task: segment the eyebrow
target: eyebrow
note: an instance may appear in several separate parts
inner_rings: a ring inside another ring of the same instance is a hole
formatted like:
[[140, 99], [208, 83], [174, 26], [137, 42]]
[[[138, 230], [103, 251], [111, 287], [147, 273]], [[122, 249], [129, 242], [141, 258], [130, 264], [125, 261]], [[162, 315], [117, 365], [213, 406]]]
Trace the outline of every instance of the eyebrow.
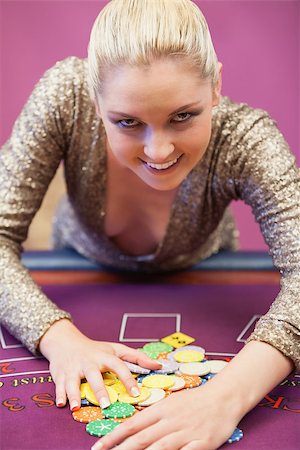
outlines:
[[[167, 116], [169, 117], [183, 110], [190, 108], [190, 107], [198, 105], [202, 101], [198, 101], [196, 102], [195, 102], [182, 106], [171, 113]], [[129, 116], [134, 119], [138, 119], [138, 118], [130, 114], [125, 113], [117, 111], [108, 111], [108, 113], [121, 115], [124, 116], [128, 117]]]

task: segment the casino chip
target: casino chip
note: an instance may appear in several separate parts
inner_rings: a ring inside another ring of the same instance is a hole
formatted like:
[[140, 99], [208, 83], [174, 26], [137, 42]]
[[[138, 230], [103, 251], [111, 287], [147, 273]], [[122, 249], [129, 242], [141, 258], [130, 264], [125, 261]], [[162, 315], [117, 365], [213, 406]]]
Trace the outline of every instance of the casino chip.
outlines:
[[100, 420], [96, 420], [92, 422], [91, 422], [86, 425], [86, 430], [90, 435], [98, 437], [104, 436], [108, 434], [116, 428], [119, 424], [120, 423], [113, 420], [106, 419]]
[[138, 383], [142, 383], [142, 380], [148, 375], [138, 375], [137, 380]]
[[81, 399], [81, 407], [93, 406], [93, 404], [88, 401], [88, 400], [84, 398], [85, 399]]
[[184, 388], [186, 383], [184, 379], [183, 378], [178, 376], [174, 376], [174, 378], [175, 384], [168, 389], [173, 392], [175, 391], [178, 391]]
[[157, 359], [160, 353], [159, 351], [155, 351], [150, 349], [138, 348], [137, 350], [142, 352], [146, 354], [150, 359], [155, 360]]
[[130, 362], [124, 361], [124, 362], [130, 371], [135, 373], [138, 374], [149, 374], [150, 372], [150, 370], [142, 367], [136, 364]]
[[125, 403], [117, 402], [113, 404], [112, 404], [108, 407], [102, 410], [103, 415], [104, 414], [105, 418], [115, 419], [120, 418], [125, 418], [130, 417], [135, 413], [135, 409], [131, 404]]
[[136, 397], [134, 397], [130, 396], [127, 392], [119, 394], [119, 402], [122, 402], [132, 404], [137, 404], [137, 403], [145, 401], [146, 399], [150, 397], [150, 390], [144, 387], [139, 387], [140, 393], [140, 395]]
[[143, 351], [148, 351], [160, 353], [166, 352], [168, 353], [172, 351], [173, 349], [174, 348], [170, 345], [164, 342], [158, 341], [160, 342], [154, 342], [145, 344], [143, 347]]
[[179, 369], [182, 374], [193, 375], [203, 376], [207, 374], [211, 371], [210, 368], [210, 361], [202, 363], [203, 362], [198, 362], [184, 363], [180, 364]]
[[101, 411], [101, 408], [94, 406], [90, 406], [86, 407], [81, 407], [79, 410], [72, 412], [72, 416], [74, 420], [83, 423], [88, 423], [97, 419], [104, 419], [104, 416]]
[[117, 394], [124, 393], [126, 392], [126, 388], [124, 384], [119, 380], [117, 380], [115, 384], [112, 387], [112, 388]]
[[211, 369], [210, 372], [214, 374], [218, 373], [225, 368], [228, 364], [229, 363], [223, 360], [211, 360], [209, 361], [210, 369]]
[[176, 372], [179, 368], [179, 364], [175, 361], [167, 360], [162, 360], [156, 359], [158, 360], [156, 361], [162, 365], [161, 369], [156, 370], [151, 373], [152, 374], [168, 374]]
[[143, 407], [150, 406], [156, 403], [161, 400], [165, 397], [165, 392], [163, 389], [157, 388], [149, 388], [150, 393], [150, 397], [144, 401], [138, 403], [138, 406], [145, 406]]
[[148, 388], [156, 388], [167, 389], [174, 385], [175, 383], [176, 382], [172, 379], [175, 377], [171, 377], [166, 375], [152, 375], [145, 377], [142, 382], [142, 385]]
[[205, 354], [205, 349], [203, 347], [194, 345], [187, 345], [185, 346], [180, 348], [176, 348], [173, 353], [176, 353], [184, 350], [185, 351], [195, 351], [199, 352], [203, 354]]
[[182, 350], [182, 351], [174, 353], [174, 356], [173, 356], [176, 361], [180, 363], [199, 362], [203, 360], [204, 356], [204, 354], [200, 352], [192, 350], [188, 350], [186, 351]]
[[[93, 391], [88, 383], [86, 383], [87, 385], [84, 390], [86, 397], [87, 400], [94, 405], [99, 406], [98, 400], [96, 398]], [[106, 389], [108, 393], [111, 404], [112, 403], [116, 402], [118, 399], [118, 395], [114, 389], [112, 388], [115, 386], [106, 386]]]
[[185, 381], [185, 388], [188, 389], [194, 388], [199, 386], [203, 383], [204, 379], [203, 381], [199, 376], [195, 375], [191, 375], [183, 374], [178, 376], [181, 378]]
[[232, 443], [240, 441], [243, 437], [243, 433], [241, 429], [237, 428], [236, 428], [231, 436], [228, 440], [228, 443]]

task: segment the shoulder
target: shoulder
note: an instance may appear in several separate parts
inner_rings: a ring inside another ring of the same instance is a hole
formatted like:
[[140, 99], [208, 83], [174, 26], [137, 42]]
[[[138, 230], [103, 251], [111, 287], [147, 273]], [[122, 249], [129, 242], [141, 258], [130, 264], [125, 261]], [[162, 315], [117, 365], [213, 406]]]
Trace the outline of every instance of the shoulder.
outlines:
[[[42, 89], [50, 97], [54, 96], [62, 100], [66, 95], [71, 96], [71, 94], [75, 92], [88, 91], [87, 82], [87, 60], [75, 56], [71, 56], [56, 62], [54, 65], [47, 69], [37, 84], [37, 89]], [[47, 91], [44, 90], [45, 86], [47, 86]]]
[[246, 103], [232, 101], [228, 96], [222, 96], [219, 105], [213, 109], [213, 128], [224, 137], [228, 136], [232, 140], [236, 141], [247, 134], [258, 123], [267, 121], [271, 124], [276, 125], [275, 121], [270, 116], [264, 109], [251, 107]]

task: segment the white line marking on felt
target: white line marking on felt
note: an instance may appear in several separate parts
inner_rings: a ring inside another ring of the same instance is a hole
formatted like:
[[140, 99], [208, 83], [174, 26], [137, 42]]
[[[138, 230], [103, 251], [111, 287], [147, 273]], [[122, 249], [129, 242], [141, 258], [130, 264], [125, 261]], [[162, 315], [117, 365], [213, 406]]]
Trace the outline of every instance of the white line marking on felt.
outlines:
[[42, 356], [36, 356], [38, 357], [32, 356], [28, 356], [30, 357], [25, 357], [13, 358], [0, 360], [0, 363], [13, 362], [20, 361], [31, 360], [44, 359], [44, 357]]
[[175, 331], [173, 332], [179, 332], [181, 324], [181, 313], [124, 313], [122, 319], [119, 336], [119, 342], [151, 342], [158, 341], [162, 338], [125, 338], [125, 334], [127, 323], [128, 318], [132, 318], [133, 317], [137, 318], [152, 317], [157, 317], [161, 318], [166, 317], [171, 317], [175, 318], [176, 322]]
[[13, 373], [4, 375], [0, 375], [0, 378], [9, 377], [13, 377], [27, 375], [37, 374], [44, 373], [50, 373], [50, 371], [48, 370], [41, 370], [39, 371], [23, 372], [17, 373]]
[[0, 342], [3, 350], [7, 349], [18, 348], [25, 347], [21, 344], [16, 344], [12, 345], [6, 344], [6, 342], [3, 334], [2, 327], [0, 324]]
[[261, 317], [261, 315], [254, 315], [251, 319], [246, 325], [238, 337], [237, 336], [236, 342], [245, 343], [246, 343], [246, 339], [242, 339], [242, 338], [255, 321]]

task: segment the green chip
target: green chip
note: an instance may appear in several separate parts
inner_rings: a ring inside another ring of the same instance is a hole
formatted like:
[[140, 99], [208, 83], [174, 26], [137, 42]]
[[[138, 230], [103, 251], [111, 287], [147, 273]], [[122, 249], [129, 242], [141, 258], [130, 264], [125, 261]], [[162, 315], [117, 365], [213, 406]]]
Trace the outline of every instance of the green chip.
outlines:
[[150, 349], [146, 350], [148, 349], [140, 348], [142, 349], [136, 349], [138, 350], [146, 354], [147, 354], [148, 357], [154, 360], [158, 358], [158, 357], [161, 352], [153, 351]]
[[112, 418], [110, 419], [117, 418], [125, 418], [130, 417], [134, 414], [135, 410], [134, 406], [130, 404], [125, 403], [121, 402], [117, 402], [113, 404], [112, 404], [108, 407], [104, 409], [102, 409], [102, 412], [106, 418]]
[[170, 345], [166, 343], [162, 342], [154, 342], [150, 343], [144, 344], [143, 351], [147, 352], [145, 351], [157, 352], [158, 354], [167, 352], [168, 353], [172, 351], [173, 349], [174, 348]]
[[98, 437], [104, 436], [108, 434], [116, 428], [119, 424], [118, 422], [112, 420], [102, 419], [103, 420], [98, 419], [91, 422], [86, 425], [86, 430], [90, 435]]

